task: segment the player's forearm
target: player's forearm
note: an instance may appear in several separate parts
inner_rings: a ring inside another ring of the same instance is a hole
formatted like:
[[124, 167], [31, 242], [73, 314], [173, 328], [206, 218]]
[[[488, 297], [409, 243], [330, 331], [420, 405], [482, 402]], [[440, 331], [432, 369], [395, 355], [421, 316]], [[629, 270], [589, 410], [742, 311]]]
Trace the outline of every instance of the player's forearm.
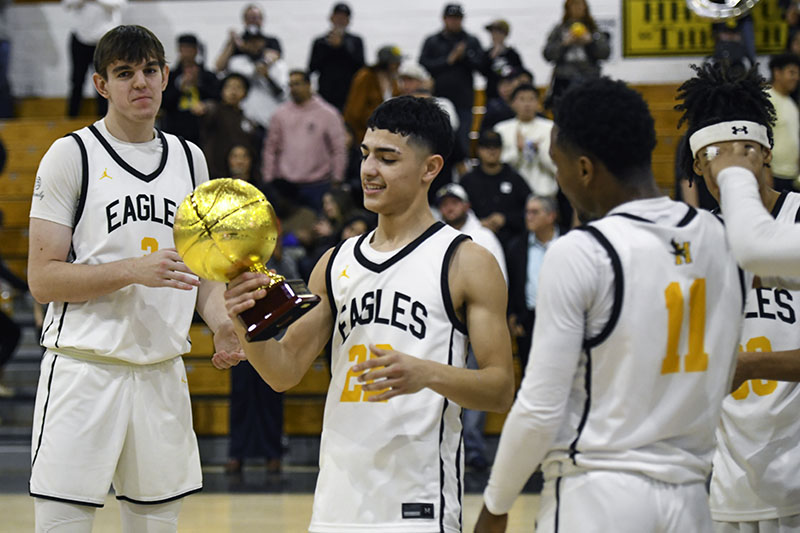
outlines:
[[296, 354], [292, 353], [284, 344], [273, 339], [256, 342], [247, 342], [244, 336], [244, 329], [239, 321], [235, 320], [237, 333], [241, 344], [249, 362], [257, 371], [262, 378], [277, 392], [283, 392], [293, 387], [299, 383], [305, 373], [305, 369], [300, 369], [298, 364], [299, 360]]
[[76, 264], [55, 260], [44, 261], [34, 264], [29, 264], [28, 277], [30, 292], [39, 303], [48, 303], [53, 301], [64, 302], [85, 302], [112, 293], [136, 282], [136, 270], [133, 258], [118, 261], [97, 265]]
[[199, 288], [196, 307], [198, 312], [210, 329], [216, 333], [222, 326], [230, 323], [230, 319], [226, 312], [223, 294], [226, 287], [221, 282], [217, 282], [206, 280], [202, 280]]
[[736, 373], [740, 382], [753, 379], [784, 381], [800, 381], [800, 349], [771, 352], [744, 352], [739, 354]]
[[749, 170], [739, 167], [729, 167], [719, 172], [717, 179], [720, 187], [721, 203], [725, 219], [727, 237], [733, 253], [740, 265], [745, 269], [759, 275], [800, 276], [800, 225], [793, 225], [776, 222], [767, 211], [761, 200], [756, 179]]
[[437, 363], [432, 363], [428, 387], [464, 408], [476, 410], [505, 413], [513, 403], [514, 390], [513, 372], [499, 367], [491, 367], [474, 370], [475, 369], [458, 368]]

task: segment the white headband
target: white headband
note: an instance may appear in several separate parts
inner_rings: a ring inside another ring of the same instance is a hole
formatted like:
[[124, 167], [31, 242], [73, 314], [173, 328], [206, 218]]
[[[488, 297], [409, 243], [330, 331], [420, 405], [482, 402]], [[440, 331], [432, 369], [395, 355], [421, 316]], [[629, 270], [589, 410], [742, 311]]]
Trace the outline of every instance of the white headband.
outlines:
[[770, 147], [766, 126], [750, 121], [740, 121], [742, 120], [717, 123], [700, 129], [690, 136], [689, 142], [693, 158], [696, 157], [698, 151], [704, 147], [717, 142], [748, 140], [754, 141], [769, 149]]

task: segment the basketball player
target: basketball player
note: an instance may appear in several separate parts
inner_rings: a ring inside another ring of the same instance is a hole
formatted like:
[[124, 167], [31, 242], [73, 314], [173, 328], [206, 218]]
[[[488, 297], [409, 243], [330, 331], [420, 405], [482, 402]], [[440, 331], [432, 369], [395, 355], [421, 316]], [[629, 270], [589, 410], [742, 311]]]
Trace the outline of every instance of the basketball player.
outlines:
[[180, 498], [202, 488], [198, 448], [193, 430], [186, 375], [180, 354], [189, 351], [188, 332], [195, 306], [215, 333], [217, 348], [236, 353], [239, 344], [224, 308], [221, 284], [196, 280], [173, 248], [172, 226], [176, 208], [194, 186], [209, 179], [204, 157], [197, 147], [153, 128], [168, 74], [161, 42], [148, 30], [138, 26], [117, 26], [101, 38], [95, 51], [93, 80], [98, 93], [109, 101], [105, 118], [54, 142], [39, 164], [31, 208], [28, 277], [32, 294], [40, 303], [49, 303], [41, 341], [45, 348], [34, 413], [30, 494], [35, 497], [36, 531], [90, 532], [96, 507], [102, 507], [111, 482], [120, 501], [123, 532], [176, 532]]
[[530, 359], [517, 399], [504, 426], [492, 473], [484, 495], [484, 505], [475, 532], [505, 531], [506, 514], [525, 483], [541, 462], [545, 480], [537, 523], [538, 532], [708, 532], [712, 528], [705, 486], [714, 447], [714, 431], [733, 370], [743, 298], [739, 272], [725, 243], [723, 226], [714, 216], [666, 198], [656, 186], [651, 169], [651, 153], [655, 145], [654, 122], [642, 97], [619, 81], [602, 78], [571, 88], [557, 104], [551, 147], [560, 186], [584, 220], [597, 220], [560, 238], [547, 251], [540, 272], [540, 291]]
[[[717, 431], [718, 448], [714, 456], [710, 503], [717, 533], [756, 533], [800, 531], [800, 483], [796, 475], [800, 465], [800, 457], [794, 449], [800, 435], [800, 383], [784, 381], [754, 379], [743, 383], [724, 400], [721, 423]], [[718, 148], [735, 142], [742, 143], [745, 152], [757, 152], [765, 164], [770, 161], [773, 117], [772, 103], [764, 89], [764, 80], [755, 68], [739, 76], [733, 76], [724, 66], [707, 64], [696, 68], [696, 76], [683, 84], [678, 93], [682, 103], [676, 107], [685, 112], [681, 120], [687, 122], [690, 148], [680, 163], [689, 176], [700, 174], [717, 200], [721, 193], [713, 179], [709, 168]], [[761, 353], [776, 350], [791, 350], [800, 347], [800, 331], [797, 321], [800, 316], [800, 291], [758, 287], [749, 289], [739, 350], [748, 351], [738, 366], [758, 370]], [[769, 187], [769, 168], [764, 165], [755, 172], [760, 201], [779, 223], [792, 225], [800, 218], [800, 194], [789, 192], [780, 193]], [[772, 360], [769, 372], [778, 379], [796, 379], [797, 353], [779, 359], [781, 366], [774, 366], [775, 354], [768, 355]], [[730, 97], [717, 98], [722, 86]], [[730, 205], [723, 204], [726, 223]]]
[[[427, 192], [452, 147], [453, 136], [448, 117], [432, 99], [403, 96], [383, 102], [370, 117], [363, 142], [361, 174], [365, 207], [378, 214], [378, 228], [367, 234], [349, 239], [324, 254], [311, 273], [309, 288], [324, 300], [289, 328], [283, 339], [244, 345], [249, 360], [272, 387], [282, 391], [298, 383], [327, 342], [332, 342], [332, 377], [326, 401], [320, 455], [320, 469], [309, 530], [313, 532], [392, 531], [453, 533], [461, 530], [464, 456], [462, 446], [460, 412], [462, 408], [503, 412], [514, 398], [510, 337], [505, 321], [507, 290], [498, 264], [490, 253], [450, 227], [435, 220], [428, 205]], [[231, 318], [264, 296], [262, 275], [246, 273], [233, 280], [224, 296]], [[466, 369], [467, 339], [472, 344], [479, 369]], [[220, 353], [214, 357], [220, 367], [236, 361]]]

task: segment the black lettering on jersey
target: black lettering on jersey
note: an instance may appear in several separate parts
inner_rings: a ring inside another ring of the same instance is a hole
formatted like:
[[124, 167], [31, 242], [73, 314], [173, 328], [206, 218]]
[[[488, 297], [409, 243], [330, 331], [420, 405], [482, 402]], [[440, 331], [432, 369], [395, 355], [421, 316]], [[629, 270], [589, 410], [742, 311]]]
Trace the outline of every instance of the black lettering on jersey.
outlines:
[[115, 207], [119, 204], [119, 200], [115, 200], [106, 206], [107, 219], [108, 231], [109, 234], [116, 229], [123, 224], [119, 222], [114, 223], [113, 219], [117, 217], [117, 213], [114, 211]]
[[400, 305], [400, 299], [410, 303], [412, 298], [400, 292], [395, 292], [391, 317], [391, 325], [405, 331], [407, 330], [407, 325], [403, 323], [397, 318], [406, 313], [406, 310]]
[[[128, 196], [121, 200], [114, 200], [106, 206], [108, 234], [128, 223], [140, 221], [147, 221], [165, 225], [169, 227], [173, 227], [175, 212], [178, 203], [169, 198], [162, 198], [156, 199], [155, 195], [140, 194], [134, 197]], [[119, 206], [123, 202], [121, 212]]]
[[425, 337], [426, 329], [426, 325], [424, 320], [428, 315], [427, 310], [423, 304], [415, 301], [412, 305], [411, 315], [416, 323], [416, 328], [414, 323], [409, 325], [409, 330], [413, 335], [419, 339], [423, 339]]
[[775, 319], [775, 314], [769, 312], [765, 310], [765, 307], [772, 303], [769, 298], [769, 295], [764, 293], [771, 292], [771, 289], [761, 288], [756, 289], [759, 317], [766, 319]]
[[359, 315], [359, 324], [367, 324], [373, 321], [375, 310], [375, 294], [371, 291], [364, 294], [361, 301], [361, 311]]
[[[784, 289], [775, 289], [775, 299], [776, 303], [781, 309], [777, 311], [777, 316], [784, 322], [788, 324], [794, 324], [796, 321], [796, 315], [794, 309], [788, 302], [793, 302], [793, 298], [792, 293]], [[783, 314], [785, 310], [787, 314]]]
[[380, 316], [381, 305], [382, 297], [382, 289], [378, 289], [376, 292], [375, 318], [374, 319], [375, 323], [384, 324], [388, 324], [390, 323], [388, 318], [384, 318]]
[[[340, 334], [342, 338], [342, 344], [346, 340], [349, 334], [349, 331], [346, 331], [347, 327], [347, 323], [341, 320], [338, 324], [338, 329]], [[340, 311], [339, 316], [346, 316], [345, 314], [347, 310], [347, 306], [343, 305]]]
[[[361, 296], [359, 309], [359, 298], [355, 297], [350, 300], [348, 310], [348, 304], [342, 305], [338, 315], [339, 322], [337, 326], [342, 342], [346, 340], [352, 330], [359, 326], [365, 326], [373, 323], [378, 324], [389, 325], [403, 331], [409, 331], [415, 338], [424, 339], [427, 331], [426, 320], [428, 315], [426, 307], [421, 302], [413, 301], [411, 297], [399, 292], [395, 292], [384, 299], [382, 288], [375, 291], [368, 291]], [[386, 308], [380, 308], [385, 300]], [[403, 317], [410, 317], [411, 320], [407, 320]]]

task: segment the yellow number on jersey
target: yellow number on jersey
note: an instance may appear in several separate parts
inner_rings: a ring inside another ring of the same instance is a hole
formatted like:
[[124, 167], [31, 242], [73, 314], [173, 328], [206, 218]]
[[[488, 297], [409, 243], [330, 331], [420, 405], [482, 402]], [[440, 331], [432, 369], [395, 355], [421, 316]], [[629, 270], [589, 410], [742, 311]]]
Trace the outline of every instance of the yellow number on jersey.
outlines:
[[[743, 400], [749, 396], [750, 388], [759, 396], [765, 396], [770, 394], [776, 390], [778, 382], [774, 380], [765, 380], [756, 379], [745, 381], [739, 388], [732, 393], [733, 398], [737, 400]], [[767, 352], [772, 351], [771, 343], [769, 339], [764, 336], [750, 338], [745, 345], [748, 352]], [[739, 351], [743, 351], [743, 348], [740, 344]]]
[[[684, 371], [689, 372], [701, 372], [706, 370], [708, 365], [708, 356], [704, 348], [704, 337], [706, 302], [706, 283], [704, 278], [698, 278], [692, 282], [689, 292], [689, 315], [688, 352], [685, 357]], [[680, 364], [681, 358], [678, 352], [684, 315], [684, 299], [680, 284], [672, 281], [665, 290], [665, 297], [668, 314], [668, 332], [666, 354], [662, 361], [661, 374], [676, 373], [680, 371]]]
[[[385, 389], [374, 391], [364, 391], [361, 384], [358, 383], [357, 378], [364, 372], [354, 372], [351, 367], [348, 371], [345, 380], [345, 384], [340, 399], [343, 402], [356, 402], [365, 401], [372, 397], [385, 392]], [[352, 346], [349, 352], [349, 360], [357, 364], [367, 360], [367, 345], [360, 344]], [[384, 350], [393, 350], [392, 346], [388, 344], [376, 344], [377, 348]], [[377, 355], [369, 351], [369, 359], [377, 358]], [[374, 383], [371, 380], [366, 382], [367, 384]], [[376, 367], [374, 370], [384, 367]]]
[[150, 237], [144, 237], [141, 242], [141, 249], [146, 252], [151, 253], [158, 251], [159, 247], [158, 241], [154, 238]]

